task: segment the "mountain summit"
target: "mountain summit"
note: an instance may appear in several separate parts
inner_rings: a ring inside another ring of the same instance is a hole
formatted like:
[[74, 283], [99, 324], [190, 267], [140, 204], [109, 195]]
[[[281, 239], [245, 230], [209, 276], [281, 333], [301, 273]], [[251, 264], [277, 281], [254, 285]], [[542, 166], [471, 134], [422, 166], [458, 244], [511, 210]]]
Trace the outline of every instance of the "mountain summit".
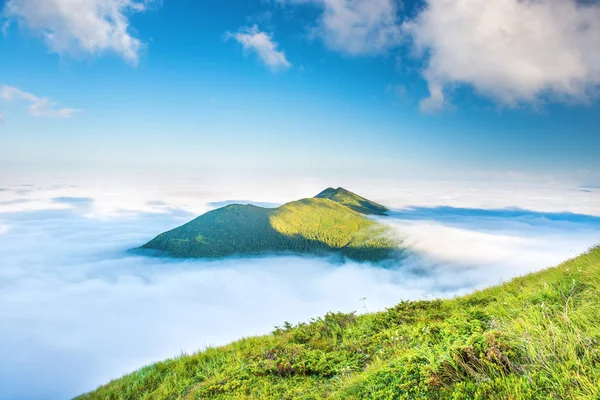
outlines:
[[385, 207], [379, 204], [358, 195], [341, 187], [336, 189], [329, 187], [315, 196], [315, 198], [323, 198], [332, 200], [362, 214], [383, 215], [389, 210]]
[[386, 225], [368, 218], [365, 214], [383, 215], [387, 208], [342, 188], [328, 188], [314, 197], [291, 202], [276, 208], [265, 208], [252, 205], [234, 204], [210, 211], [179, 227], [159, 235], [143, 246], [142, 249], [151, 249], [163, 254], [175, 257], [194, 258], [215, 258], [236, 255], [253, 255], [283, 253], [307, 253], [319, 255], [331, 253], [336, 253], [355, 260], [370, 260], [374, 261], [389, 258], [398, 248], [393, 233]]

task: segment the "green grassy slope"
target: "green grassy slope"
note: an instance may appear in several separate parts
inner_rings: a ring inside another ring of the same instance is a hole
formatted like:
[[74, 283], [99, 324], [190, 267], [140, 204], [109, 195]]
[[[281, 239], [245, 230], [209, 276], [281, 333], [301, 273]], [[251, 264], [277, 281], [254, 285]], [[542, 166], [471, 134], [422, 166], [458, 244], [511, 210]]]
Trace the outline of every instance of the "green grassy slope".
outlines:
[[330, 187], [319, 193], [315, 198], [324, 198], [332, 200], [363, 214], [384, 215], [389, 210], [385, 207], [379, 204], [369, 200], [345, 189], [340, 187], [336, 189]]
[[335, 201], [323, 198], [311, 198], [288, 203], [275, 209], [263, 208], [251, 205], [231, 205], [211, 211], [176, 229], [160, 234], [141, 248], [160, 250], [176, 257], [221, 257], [231, 255], [253, 255], [277, 252], [295, 252], [320, 254], [333, 251], [354, 259], [363, 260], [378, 260], [387, 258], [398, 248], [388, 228]]
[[466, 296], [449, 300], [403, 302], [384, 312], [358, 316], [338, 313], [294, 326], [286, 323], [269, 335], [244, 339], [223, 347], [214, 348], [151, 365], [81, 396], [79, 400], [112, 399], [466, 399], [600, 399], [600, 246], [557, 267], [516, 279], [504, 284]]

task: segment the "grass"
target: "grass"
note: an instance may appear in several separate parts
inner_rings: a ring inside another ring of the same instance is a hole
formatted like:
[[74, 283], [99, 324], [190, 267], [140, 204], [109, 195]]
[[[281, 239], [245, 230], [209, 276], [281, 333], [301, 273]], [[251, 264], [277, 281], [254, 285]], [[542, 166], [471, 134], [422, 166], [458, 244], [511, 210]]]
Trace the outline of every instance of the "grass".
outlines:
[[230, 205], [207, 213], [180, 227], [160, 235], [141, 248], [163, 251], [174, 257], [220, 257], [232, 255], [254, 255], [267, 253], [286, 252], [325, 254], [335, 252], [353, 259], [374, 261], [389, 258], [399, 247], [388, 228], [366, 217], [361, 213], [342, 203], [355, 202], [357, 198], [362, 200], [365, 206], [369, 206], [369, 201], [348, 191], [341, 193], [339, 188], [333, 198], [312, 198], [291, 202], [274, 209], [258, 207], [251, 205]]
[[403, 302], [383, 312], [362, 315], [330, 313], [321, 318], [295, 325], [285, 323], [266, 336], [247, 338], [219, 348], [210, 348], [192, 355], [185, 355], [148, 366], [81, 396], [78, 400], [141, 399], [503, 399], [600, 399], [600, 246], [578, 257], [553, 268], [459, 298], [443, 300]]

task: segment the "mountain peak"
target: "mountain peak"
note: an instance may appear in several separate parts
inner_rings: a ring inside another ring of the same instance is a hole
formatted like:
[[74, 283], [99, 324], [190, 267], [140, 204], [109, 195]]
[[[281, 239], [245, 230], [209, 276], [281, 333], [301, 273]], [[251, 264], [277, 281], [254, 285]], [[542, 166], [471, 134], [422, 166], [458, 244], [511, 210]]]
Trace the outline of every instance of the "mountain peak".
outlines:
[[356, 260], [366, 260], [377, 261], [392, 257], [399, 248], [388, 227], [363, 215], [376, 213], [375, 204], [350, 192], [333, 189], [328, 192], [332, 200], [325, 198], [303, 199], [287, 203], [276, 208], [265, 208], [252, 205], [232, 204], [210, 211], [179, 227], [160, 234], [140, 248], [155, 251], [157, 255], [166, 255], [184, 258], [217, 258], [235, 255], [241, 256], [267, 254], [280, 252], [309, 253], [316, 255], [335, 253]]
[[315, 196], [315, 197], [320, 198], [324, 198], [327, 196], [329, 196], [337, 194], [346, 194], [353, 193], [342, 187], [332, 188], [334, 187], [329, 187], [324, 190]]
[[332, 200], [353, 210], [363, 214], [385, 215], [388, 210], [387, 208], [377, 203], [367, 199], [344, 188], [340, 187], [337, 188], [329, 187], [316, 195], [315, 198], [320, 198]]

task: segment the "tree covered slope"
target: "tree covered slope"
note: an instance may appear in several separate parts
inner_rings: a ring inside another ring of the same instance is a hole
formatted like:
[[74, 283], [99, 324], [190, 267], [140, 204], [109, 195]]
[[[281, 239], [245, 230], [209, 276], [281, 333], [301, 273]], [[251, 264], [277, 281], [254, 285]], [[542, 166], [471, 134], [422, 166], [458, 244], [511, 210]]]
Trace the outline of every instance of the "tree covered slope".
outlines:
[[369, 201], [348, 191], [337, 193], [336, 199], [324, 198], [312, 198], [291, 202], [274, 209], [247, 205], [234, 204], [211, 211], [178, 228], [161, 234], [141, 248], [159, 250], [176, 257], [220, 257], [232, 255], [253, 255], [280, 252], [291, 252], [323, 254], [333, 251], [354, 259], [363, 260], [378, 260], [388, 258], [398, 247], [389, 229], [347, 206], [343, 203], [353, 204], [356, 197], [364, 200], [364, 207], [377, 204]]
[[296, 325], [285, 324], [269, 335], [244, 339], [223, 347], [214, 348], [153, 364], [107, 384], [88, 394], [81, 396], [78, 400], [113, 399], [518, 399], [600, 399], [600, 248], [596, 248], [557, 267], [516, 279], [504, 284], [466, 296], [449, 300], [403, 302], [383, 312], [363, 315], [332, 313], [318, 319]]
[[389, 210], [385, 207], [377, 203], [360, 196], [343, 188], [339, 187], [336, 189], [329, 187], [314, 197], [317, 198], [322, 198], [331, 200], [337, 202], [358, 212], [364, 214], [384, 215]]

